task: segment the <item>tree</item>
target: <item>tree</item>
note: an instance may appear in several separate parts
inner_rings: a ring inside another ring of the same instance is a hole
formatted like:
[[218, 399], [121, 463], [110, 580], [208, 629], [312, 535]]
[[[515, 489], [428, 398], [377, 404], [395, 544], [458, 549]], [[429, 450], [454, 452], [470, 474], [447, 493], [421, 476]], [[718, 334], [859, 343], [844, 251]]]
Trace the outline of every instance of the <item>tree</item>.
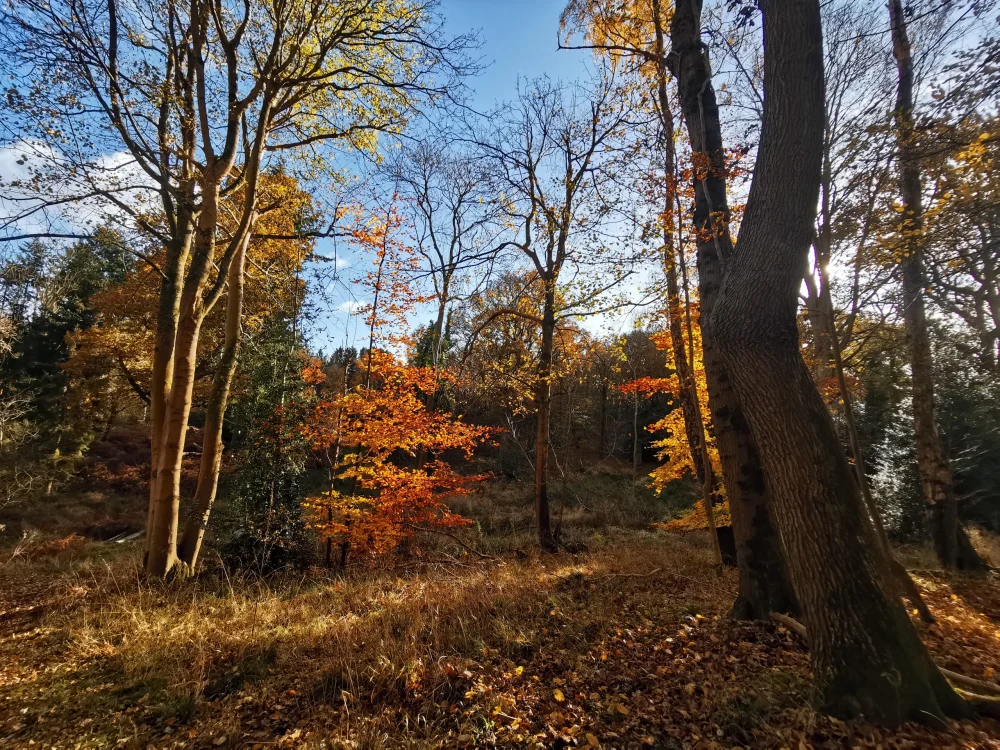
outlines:
[[[692, 225], [697, 257], [702, 336], [711, 417], [720, 454], [726, 493], [730, 501], [740, 574], [740, 590], [732, 612], [736, 617], [767, 618], [772, 610], [795, 610], [795, 602], [781, 556], [781, 546], [768, 509], [767, 490], [757, 450], [736, 395], [716, 349], [709, 324], [732, 245], [729, 229], [731, 217], [727, 193], [728, 169], [716, 96], [706, 50], [702, 46], [702, 4], [696, 1], [678, 3], [669, 22], [669, 46], [665, 37], [668, 15], [659, 0], [639, 1], [623, 4], [574, 0], [567, 8], [589, 23], [588, 33], [595, 46], [616, 55], [626, 54], [640, 58], [656, 88], [666, 140], [666, 198], [664, 210], [665, 268], [668, 280], [668, 303], [672, 310], [674, 349], [681, 351], [680, 309], [675, 277], [677, 264], [667, 230], [677, 194], [672, 152], [673, 126], [667, 95], [668, 72], [673, 77], [691, 148], [694, 203]], [[696, 387], [692, 375], [685, 420], [693, 457], [704, 452], [692, 437], [703, 427], [697, 413]]]
[[[542, 287], [541, 316], [533, 319], [542, 334], [533, 388], [536, 420], [535, 463], [535, 491], [536, 519], [540, 545], [547, 552], [558, 548], [550, 520], [548, 486], [552, 372], [555, 330], [560, 320], [601, 308], [600, 300], [623, 280], [633, 256], [632, 247], [600, 242], [599, 230], [607, 222], [619, 194], [615, 182], [622, 170], [633, 107], [632, 94], [607, 71], [589, 90], [581, 86], [561, 87], [542, 79], [493, 117], [494, 126], [488, 137], [478, 139], [484, 156], [495, 171], [496, 191], [502, 195], [502, 217], [518, 235], [504, 244], [517, 251], [532, 269]], [[525, 316], [524, 311], [499, 309], [495, 314]], [[571, 287], [562, 278], [565, 270], [575, 277]], [[606, 274], [602, 279], [592, 274], [597, 266]]]
[[461, 450], [468, 459], [477, 444], [488, 438], [491, 429], [467, 424], [447, 412], [428, 410], [424, 397], [444, 375], [433, 368], [419, 368], [401, 364], [389, 352], [368, 350], [362, 365], [366, 370], [365, 383], [348, 392], [318, 401], [306, 424], [306, 432], [313, 445], [321, 449], [335, 442], [348, 449], [327, 492], [306, 502], [311, 514], [310, 523], [322, 536], [341, 545], [343, 562], [349, 549], [358, 554], [384, 555], [398, 550], [420, 530], [454, 528], [471, 522], [447, 510], [442, 499], [470, 493], [484, 475], [461, 475], [439, 457], [416, 466], [417, 451], [426, 450], [438, 455]]
[[690, 323], [690, 312], [682, 302], [680, 281], [682, 274], [686, 283], [683, 235], [681, 229], [675, 130], [673, 106], [668, 93], [669, 75], [665, 32], [668, 16], [660, 0], [624, 3], [610, 3], [603, 0], [571, 0], [561, 17], [563, 26], [584, 26], [587, 40], [596, 51], [609, 54], [613, 61], [625, 55], [639, 61], [638, 71], [641, 81], [655, 90], [655, 108], [660, 126], [659, 140], [662, 152], [662, 173], [659, 180], [654, 180], [652, 204], [659, 203], [656, 223], [663, 241], [661, 256], [666, 288], [665, 293], [668, 325], [672, 341], [670, 350], [681, 387], [676, 396], [681, 407], [693, 466], [702, 490], [702, 503], [709, 521], [709, 529], [718, 562], [722, 562], [716, 530], [712, 518], [713, 496], [718, 494], [716, 474], [714, 474], [692, 365], [693, 353], [685, 348], [685, 322]]
[[900, 196], [903, 204], [898, 228], [903, 316], [909, 344], [912, 385], [912, 403], [918, 464], [925, 499], [933, 512], [933, 535], [938, 556], [943, 566], [949, 569], [982, 570], [986, 567], [961, 526], [950, 464], [940, 438], [934, 395], [933, 360], [924, 298], [927, 281], [924, 265], [921, 169], [914, 133], [914, 73], [906, 22], [901, 0], [890, 0], [889, 7], [894, 56], [897, 64], [898, 84], [894, 115], [897, 144]]
[[759, 620], [769, 616], [771, 611], [794, 611], [798, 606], [785, 565], [783, 549], [770, 506], [770, 493], [755, 437], [750, 428], [739, 393], [735, 388], [712, 327], [717, 300], [734, 256], [729, 224], [731, 219], [727, 193], [728, 171], [718, 107], [709, 64], [701, 45], [701, 3], [694, 0], [677, 5], [670, 29], [671, 55], [668, 59], [675, 78], [693, 155], [694, 206], [693, 225], [696, 240], [703, 349], [710, 408], [732, 517], [741, 585], [732, 612], [737, 617]]
[[796, 300], [810, 245], [821, 176], [824, 113], [822, 41], [819, 2], [808, 0], [795, 3], [769, 4], [764, 7], [764, 120], [757, 162], [735, 254], [713, 313], [712, 328], [761, 453], [777, 523], [786, 547], [789, 572], [807, 618], [814, 672], [824, 710], [847, 716], [863, 713], [868, 718], [894, 725], [907, 720], [963, 715], [966, 707], [934, 665], [902, 605], [883, 577], [884, 555], [843, 451], [830, 415], [802, 358], [796, 321]]
[[[543, 315], [545, 285], [533, 269], [501, 272], [486, 288], [471, 295], [456, 308], [454, 331], [463, 351], [455, 360], [457, 385], [466, 413], [476, 413], [478, 421], [504, 428], [500, 450], [512, 445], [516, 450], [502, 454], [501, 463], [506, 473], [516, 476], [518, 467], [526, 463], [534, 470], [530, 455], [531, 449], [521, 438], [521, 426], [537, 432], [535, 404], [542, 340], [540, 321]], [[571, 316], [558, 316], [553, 331], [550, 370], [550, 392], [555, 394], [578, 375], [579, 360], [584, 350], [584, 334]], [[558, 289], [553, 305], [560, 310], [568, 303]]]
[[[260, 177], [269, 160], [330, 144], [372, 150], [377, 132], [398, 132], [416, 97], [431, 90], [429, 76], [459, 73], [461, 52], [468, 40], [442, 40], [429, 5], [398, 0], [325, 0], [309, 6], [270, 0], [261, 5], [196, 0], [123, 6], [115, 2], [41, 2], [22, 0], [2, 14], [5, 67], [12, 77], [9, 104], [31, 177], [9, 183], [24, 199], [4, 224], [10, 239], [21, 235], [18, 228], [26, 218], [46, 218], [52, 235], [70, 235], [55, 212], [70, 199], [93, 201], [121, 217], [122, 223], [150, 237], [165, 254], [156, 269], [161, 281], [150, 394], [152, 453], [146, 571], [164, 577], [181, 563], [190, 569], [198, 543], [184, 542], [185, 561], [178, 557], [181, 464], [194, 384], [198, 341], [205, 318], [243, 270], [248, 239], [261, 211]], [[217, 369], [209, 412], [214, 426], [224, 414], [241, 316], [239, 293], [228, 295], [226, 365]], [[217, 446], [203, 455], [203, 487], [196, 502], [200, 521], [188, 531], [196, 535], [207, 520], [217, 482]], [[222, 226], [222, 200], [242, 196], [230, 227]], [[31, 70], [53, 70], [44, 82], [33, 81]], [[107, 161], [107, 153], [127, 153], [121, 162]]]
[[[489, 188], [489, 176], [476, 162], [473, 155], [450, 151], [427, 138], [406, 151], [389, 167], [389, 174], [399, 187], [401, 195], [410, 206], [416, 241], [415, 246], [422, 259], [421, 276], [429, 277], [436, 306], [435, 318], [429, 329], [431, 334], [430, 365], [440, 369], [447, 315], [450, 306], [488, 281], [490, 267], [496, 256], [494, 241], [499, 230], [496, 225], [497, 203]], [[477, 279], [472, 289], [461, 289], [470, 277]]]

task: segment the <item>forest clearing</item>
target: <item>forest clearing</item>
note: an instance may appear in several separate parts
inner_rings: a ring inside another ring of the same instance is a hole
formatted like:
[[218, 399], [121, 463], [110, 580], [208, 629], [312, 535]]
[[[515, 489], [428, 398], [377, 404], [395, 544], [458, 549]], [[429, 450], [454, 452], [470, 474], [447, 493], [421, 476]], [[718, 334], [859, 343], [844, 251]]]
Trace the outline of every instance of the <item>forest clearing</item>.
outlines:
[[1000, 0], [4, 0], [0, 8], [0, 593], [0, 747], [479, 747], [682, 748], [995, 747], [1000, 745], [1000, 40]]
[[[0, 745], [4, 746], [103, 747], [467, 747], [515, 745], [550, 747], [995, 747], [1000, 723], [963, 721], [937, 727], [910, 724], [896, 731], [822, 716], [812, 708], [808, 651], [801, 639], [778, 623], [736, 622], [726, 617], [737, 589], [735, 571], [715, 569], [705, 532], [682, 534], [636, 528], [628, 506], [612, 525], [595, 514], [615, 512], [601, 496], [610, 488], [627, 486], [628, 474], [601, 476], [584, 500], [592, 512], [576, 509], [569, 533], [588, 550], [543, 556], [532, 549], [530, 533], [484, 535], [485, 560], [448, 540], [429, 540], [422, 558], [342, 577], [317, 571], [261, 578], [210, 563], [194, 585], [162, 585], [144, 579], [135, 554], [140, 541], [101, 543], [74, 536], [28, 546], [2, 569]], [[953, 580], [921, 567], [935, 562], [925, 549], [903, 551], [938, 621], [934, 626], [915, 622], [939, 665], [990, 682], [1000, 653], [1000, 589], [994, 580]], [[499, 530], [512, 519], [530, 528], [530, 504], [510, 486], [470, 501], [470, 515]]]

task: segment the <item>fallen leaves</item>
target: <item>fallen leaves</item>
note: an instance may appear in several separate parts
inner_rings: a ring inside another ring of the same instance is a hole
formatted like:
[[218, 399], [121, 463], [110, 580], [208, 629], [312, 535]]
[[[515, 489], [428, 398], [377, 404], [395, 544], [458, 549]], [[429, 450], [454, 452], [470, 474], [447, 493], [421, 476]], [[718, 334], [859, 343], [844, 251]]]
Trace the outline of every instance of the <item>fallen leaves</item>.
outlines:
[[[518, 595], [522, 606], [510, 620], [500, 587], [491, 583], [474, 621], [467, 617], [456, 631], [413, 629], [404, 618], [375, 645], [387, 664], [382, 679], [353, 665], [347, 652], [334, 665], [299, 634], [275, 642], [277, 667], [258, 682], [209, 701], [200, 695], [184, 714], [176, 691], [130, 693], [138, 679], [106, 670], [122, 656], [122, 648], [56, 646], [74, 638], [98, 641], [104, 636], [93, 628], [74, 630], [70, 620], [60, 616], [71, 636], [61, 636], [44, 620], [30, 630], [0, 632], [0, 744], [23, 746], [93, 736], [92, 746], [119, 746], [192, 747], [293, 747], [348, 743], [347, 730], [438, 747], [508, 746], [762, 748], [917, 747], [999, 747], [1000, 724], [957, 722], [942, 730], [911, 726], [894, 731], [837, 721], [812, 711], [808, 653], [799, 641], [770, 623], [733, 623], [725, 617], [736, 582], [732, 570], [717, 579], [696, 551], [664, 536], [642, 547], [635, 541], [579, 557], [500, 563], [518, 566], [507, 579], [488, 578], [503, 568], [490, 565], [450, 572], [454, 588], [430, 598], [424, 578], [392, 579], [392, 602], [411, 595], [441, 615], [443, 596], [453, 598], [480, 579], [531, 581]], [[921, 631], [936, 656], [958, 671], [985, 676], [1000, 660], [1000, 628], [981, 611], [1000, 611], [1000, 588], [991, 580], [959, 585], [943, 579], [921, 579], [940, 624]], [[323, 618], [391, 617], [385, 596], [360, 599], [357, 594], [339, 611], [323, 610]], [[300, 595], [296, 587], [282, 599], [282, 607], [298, 608], [305, 597], [356, 585], [340, 579]], [[421, 662], [392, 661], [407, 639], [415, 640]], [[216, 598], [201, 613], [204, 628], [222, 611]], [[190, 676], [197, 667], [186, 651], [173, 656]], [[618, 574], [648, 572], [652, 566], [662, 569], [655, 578]], [[208, 671], [226, 669], [221, 652]], [[225, 652], [222, 633], [209, 643]], [[71, 702], [58, 699], [69, 691], [82, 698]], [[89, 677], [86, 685], [70, 685], [80, 674]], [[487, 630], [485, 625], [503, 621], [505, 629]]]

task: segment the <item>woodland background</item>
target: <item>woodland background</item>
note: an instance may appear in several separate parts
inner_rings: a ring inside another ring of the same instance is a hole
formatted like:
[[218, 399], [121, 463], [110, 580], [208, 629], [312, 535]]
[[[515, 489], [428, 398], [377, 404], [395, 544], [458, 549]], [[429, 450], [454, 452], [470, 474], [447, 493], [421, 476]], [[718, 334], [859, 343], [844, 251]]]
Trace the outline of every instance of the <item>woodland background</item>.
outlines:
[[519, 80], [517, 97], [481, 113], [469, 98], [483, 67], [477, 34], [450, 35], [435, 2], [360, 0], [134, 3], [18, 0], [0, 10], [0, 69], [7, 80], [0, 141], [0, 355], [0, 648], [4, 653], [0, 743], [95, 746], [482, 746], [985, 746], [996, 738], [1000, 538], [1000, 99], [1000, 8], [988, 0], [753, 4], [647, 0], [570, 0], [553, 37], [580, 64], [578, 80]]

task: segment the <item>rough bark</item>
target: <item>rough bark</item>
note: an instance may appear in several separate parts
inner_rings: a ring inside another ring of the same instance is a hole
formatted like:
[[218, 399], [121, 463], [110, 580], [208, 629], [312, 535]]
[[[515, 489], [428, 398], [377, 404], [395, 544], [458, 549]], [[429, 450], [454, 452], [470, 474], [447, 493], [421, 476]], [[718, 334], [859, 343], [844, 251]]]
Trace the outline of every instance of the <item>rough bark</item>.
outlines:
[[759, 448], [771, 492], [772, 508], [786, 548], [789, 571], [806, 615], [814, 672], [823, 709], [842, 716], [862, 716], [891, 726], [907, 720], [933, 721], [966, 714], [966, 707], [931, 660], [898, 598], [884, 580], [882, 551], [828, 411], [801, 356], [796, 318], [797, 295], [807, 260], [819, 190], [824, 111], [822, 35], [818, 0], [769, 0], [763, 6], [765, 86], [763, 135], [738, 243], [712, 317], [713, 330]]
[[546, 280], [541, 333], [541, 343], [535, 388], [536, 433], [535, 478], [535, 498], [536, 520], [540, 546], [545, 552], [556, 552], [557, 544], [552, 529], [548, 493], [548, 469], [551, 402], [551, 382], [555, 319], [555, 292], [554, 283]]
[[984, 570], [985, 566], [960, 524], [951, 468], [938, 431], [934, 389], [933, 360], [927, 323], [924, 294], [927, 284], [922, 251], [923, 216], [919, 155], [914, 142], [913, 62], [901, 0], [890, 0], [889, 7], [893, 46], [898, 75], [897, 101], [894, 114], [897, 136], [900, 189], [903, 207], [900, 229], [902, 257], [901, 263], [903, 316], [910, 352], [915, 442], [918, 466], [924, 497], [931, 509], [933, 533], [937, 554], [942, 565], [949, 570]]
[[739, 593], [731, 613], [736, 618], [766, 620], [772, 611], [793, 612], [799, 610], [782, 556], [781, 542], [770, 513], [768, 490], [758, 451], [738, 397], [722, 362], [711, 326], [712, 314], [725, 272], [725, 265], [734, 255], [730, 235], [725, 160], [718, 107], [706, 51], [701, 41], [701, 0], [680, 0], [676, 5], [670, 31], [671, 51], [668, 60], [676, 81], [692, 152], [703, 156], [708, 165], [695, 181], [694, 217], [701, 312], [700, 324], [710, 411], [732, 518], [740, 580]]
[[224, 417], [230, 389], [237, 365], [242, 334], [242, 322], [245, 261], [250, 238], [248, 233], [229, 269], [224, 350], [214, 376], [206, 412], [206, 419], [203, 440], [203, 448], [198, 481], [194, 497], [194, 509], [187, 519], [178, 552], [179, 560], [193, 571], [198, 559], [202, 543], [216, 495], [223, 451], [222, 432]]

